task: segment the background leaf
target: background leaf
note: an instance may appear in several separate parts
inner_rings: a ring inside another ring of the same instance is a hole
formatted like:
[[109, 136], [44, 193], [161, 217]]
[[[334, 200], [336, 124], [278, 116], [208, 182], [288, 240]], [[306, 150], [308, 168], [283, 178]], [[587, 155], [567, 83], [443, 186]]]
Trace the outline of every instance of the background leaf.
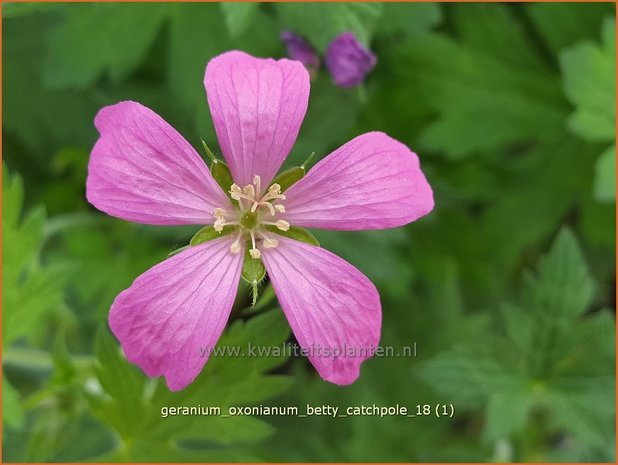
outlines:
[[360, 42], [368, 46], [376, 23], [382, 12], [383, 5], [379, 3], [359, 3], [349, 2], [328, 4], [324, 3], [284, 3], [276, 4], [277, 12], [281, 17], [283, 25], [288, 29], [307, 38], [316, 48], [320, 52], [325, 52], [328, 45], [335, 37], [343, 32], [352, 31]]

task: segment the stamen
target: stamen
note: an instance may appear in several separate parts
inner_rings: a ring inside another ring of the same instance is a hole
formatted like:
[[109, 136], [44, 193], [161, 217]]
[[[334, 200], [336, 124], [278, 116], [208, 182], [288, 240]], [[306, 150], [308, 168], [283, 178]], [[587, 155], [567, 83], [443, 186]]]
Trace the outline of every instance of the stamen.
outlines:
[[290, 226], [290, 225], [287, 221], [283, 220], [279, 220], [275, 222], [265, 221], [261, 221], [261, 224], [276, 226], [279, 230], [285, 231], [289, 230]]
[[214, 227], [215, 231], [220, 232], [222, 232], [223, 228], [224, 227], [226, 222], [225, 219], [226, 218], [217, 218], [215, 222], [214, 223]]
[[281, 213], [285, 213], [285, 206], [280, 204], [276, 204], [278, 205], [274, 205], [274, 209], [278, 212]]
[[271, 203], [262, 201], [255, 205], [264, 206], [266, 207], [270, 210], [271, 216], [275, 216], [275, 209]]
[[237, 184], [233, 183], [231, 187], [229, 192], [233, 200], [240, 200], [240, 196], [242, 195], [242, 189]]
[[255, 234], [253, 230], [251, 230], [250, 233], [252, 245], [252, 247], [249, 252], [250, 252], [250, 256], [254, 259], [258, 259], [261, 258], [261, 254], [259, 250], [256, 247], [256, 243]]
[[241, 224], [237, 221], [227, 221], [226, 218], [222, 217], [217, 217], [213, 225], [214, 229], [218, 232], [222, 232], [224, 227], [230, 225], [237, 225]]
[[290, 225], [287, 221], [283, 220], [277, 220], [275, 224], [277, 228], [283, 231], [285, 231], [289, 230], [290, 226]]
[[256, 248], [252, 248], [254, 249], [250, 249], [250, 256], [254, 259], [259, 259], [261, 258], [261, 254], [259, 250]]
[[275, 183], [271, 185], [268, 190], [268, 194], [273, 195], [279, 195], [281, 192], [281, 186], [277, 183]]
[[278, 245], [278, 240], [274, 238], [267, 236], [266, 234], [260, 233], [260, 236], [262, 240], [262, 245], [266, 248], [276, 248]]
[[246, 185], [243, 190], [244, 192], [249, 198], [254, 199], [255, 199], [255, 187], [251, 184], [247, 185]]
[[260, 200], [263, 202], [276, 199], [280, 199], [282, 200], [286, 198], [286, 196], [285, 195], [281, 193], [281, 187], [279, 184], [275, 183], [269, 187], [268, 191], [264, 197]]

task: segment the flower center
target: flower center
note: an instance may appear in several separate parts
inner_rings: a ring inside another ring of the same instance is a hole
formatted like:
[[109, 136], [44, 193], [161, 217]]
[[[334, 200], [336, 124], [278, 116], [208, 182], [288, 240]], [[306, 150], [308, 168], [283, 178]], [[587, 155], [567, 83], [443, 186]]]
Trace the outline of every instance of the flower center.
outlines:
[[285, 207], [280, 202], [286, 198], [281, 192], [280, 184], [272, 184], [265, 193], [261, 195], [261, 179], [259, 175], [255, 175], [252, 184], [247, 185], [242, 188], [236, 184], [232, 184], [229, 191], [232, 199], [238, 201], [238, 208], [231, 213], [222, 208], [216, 208], [213, 213], [215, 219], [214, 229], [220, 233], [226, 225], [237, 226], [236, 238], [230, 247], [232, 253], [239, 253], [241, 249], [240, 241], [244, 239], [252, 245], [249, 251], [251, 257], [255, 259], [262, 258], [258, 245], [267, 248], [277, 247], [278, 242], [272, 233], [267, 230], [264, 226], [274, 226], [282, 231], [287, 231], [290, 226], [288, 222], [282, 219], [272, 221], [277, 214], [285, 213]]

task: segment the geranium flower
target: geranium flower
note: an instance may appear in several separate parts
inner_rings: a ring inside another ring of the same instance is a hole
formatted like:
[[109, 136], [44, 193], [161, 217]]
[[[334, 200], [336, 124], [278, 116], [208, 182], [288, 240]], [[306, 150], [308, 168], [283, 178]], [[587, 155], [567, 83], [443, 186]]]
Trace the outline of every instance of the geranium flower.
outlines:
[[382, 133], [372, 132], [353, 139], [316, 164], [306, 176], [285, 190], [272, 181], [293, 146], [307, 108], [310, 76], [299, 61], [258, 59], [234, 50], [214, 58], [207, 66], [204, 83], [219, 143], [233, 178], [225, 193], [194, 148], [155, 112], [131, 100], [103, 108], [94, 119], [100, 136], [91, 153], [87, 183], [87, 199], [98, 209], [124, 220], [157, 225], [201, 224], [213, 226], [222, 236], [190, 247], [146, 271], [114, 299], [108, 320], [129, 361], [138, 365], [149, 377], [165, 376], [169, 389], [178, 391], [192, 382], [206, 363], [202, 347], [214, 347], [226, 324], [237, 292], [244, 260], [263, 262], [283, 310], [298, 341], [322, 378], [337, 384], [349, 384], [359, 376], [360, 366], [380, 341], [381, 307], [377, 288], [356, 268], [323, 248], [284, 236], [299, 227], [345, 230], [378, 229], [404, 225], [428, 213], [433, 207], [432, 191], [420, 169], [417, 156], [404, 145]]
[[366, 76], [375, 66], [377, 62], [376, 56], [369, 50], [364, 47], [358, 40], [353, 32], [348, 31], [341, 34], [334, 38], [329, 45], [325, 55], [325, 65], [331, 74], [336, 85], [343, 87], [351, 87], [356, 86], [362, 83]]

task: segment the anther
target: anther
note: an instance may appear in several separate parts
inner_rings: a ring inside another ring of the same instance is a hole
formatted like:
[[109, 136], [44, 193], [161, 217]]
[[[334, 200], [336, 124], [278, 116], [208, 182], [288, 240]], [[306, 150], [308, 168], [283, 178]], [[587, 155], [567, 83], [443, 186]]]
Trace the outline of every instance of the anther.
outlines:
[[261, 254], [259, 250], [256, 248], [252, 248], [249, 252], [251, 257], [254, 259], [259, 259], [261, 258]]
[[287, 221], [283, 220], [277, 220], [275, 224], [277, 228], [283, 231], [288, 231], [290, 227], [290, 225]]
[[262, 245], [266, 248], [276, 248], [278, 245], [278, 240], [274, 238], [269, 237], [265, 235], [262, 235]]
[[268, 192], [269, 195], [277, 195], [281, 194], [281, 187], [278, 183], [274, 183], [269, 187]]
[[285, 206], [280, 204], [276, 204], [278, 205], [274, 205], [274, 209], [278, 212], [281, 213], [285, 213]]
[[230, 192], [232, 199], [236, 200], [240, 200], [240, 194], [242, 194], [242, 189], [235, 183], [231, 185]]
[[223, 228], [226, 224], [226, 222], [225, 218], [219, 217], [215, 220], [214, 225], [214, 227], [215, 231], [220, 232], [222, 232]]
[[245, 186], [243, 190], [243, 191], [246, 195], [252, 199], [255, 199], [255, 189], [253, 185], [249, 184], [250, 185]]

